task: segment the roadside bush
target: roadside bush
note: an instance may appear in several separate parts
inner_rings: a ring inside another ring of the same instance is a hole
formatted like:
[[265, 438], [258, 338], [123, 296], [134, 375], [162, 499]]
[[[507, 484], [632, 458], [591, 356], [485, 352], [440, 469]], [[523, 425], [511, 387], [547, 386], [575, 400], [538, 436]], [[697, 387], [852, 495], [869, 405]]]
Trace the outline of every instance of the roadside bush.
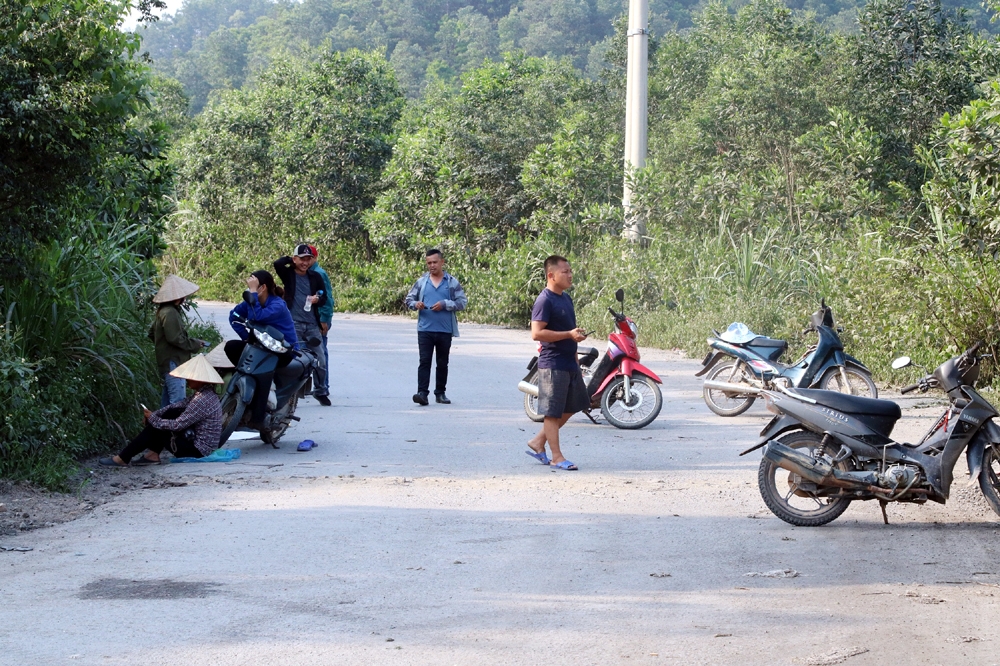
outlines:
[[110, 442], [120, 442], [139, 426], [139, 400], [151, 400], [159, 390], [151, 346], [146, 339], [150, 309], [145, 306], [152, 291], [152, 265], [135, 251], [149, 242], [136, 227], [117, 227], [101, 230], [90, 226], [83, 234], [49, 244], [35, 252], [30, 278], [0, 291], [0, 310], [5, 314], [0, 342], [0, 371], [4, 376], [0, 418], [0, 476], [29, 479], [50, 487], [64, 483], [72, 459], [106, 449]]

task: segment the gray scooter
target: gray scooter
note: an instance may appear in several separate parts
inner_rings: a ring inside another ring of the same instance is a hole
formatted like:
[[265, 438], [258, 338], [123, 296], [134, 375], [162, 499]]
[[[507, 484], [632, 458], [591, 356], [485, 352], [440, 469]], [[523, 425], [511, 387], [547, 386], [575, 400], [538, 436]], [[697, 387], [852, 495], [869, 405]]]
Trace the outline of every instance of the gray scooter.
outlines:
[[[778, 518], [797, 526], [817, 526], [829, 523], [841, 515], [853, 500], [879, 500], [884, 520], [888, 525], [885, 507], [888, 502], [926, 503], [927, 499], [944, 504], [949, 497], [954, 468], [963, 450], [966, 454], [971, 484], [977, 481], [985, 498], [996, 513], [1000, 514], [1000, 427], [994, 421], [1000, 414], [974, 387], [980, 369], [979, 342], [962, 354], [949, 359], [917, 383], [903, 388], [902, 393], [938, 388], [945, 392], [951, 404], [917, 444], [901, 443], [890, 439], [891, 431], [902, 413], [897, 403], [819, 390], [779, 388], [775, 391], [762, 391], [768, 410], [776, 415], [762, 432], [759, 443], [739, 455], [764, 448], [758, 475], [759, 490], [767, 506]], [[896, 370], [910, 365], [910, 359], [903, 356], [892, 363]]]

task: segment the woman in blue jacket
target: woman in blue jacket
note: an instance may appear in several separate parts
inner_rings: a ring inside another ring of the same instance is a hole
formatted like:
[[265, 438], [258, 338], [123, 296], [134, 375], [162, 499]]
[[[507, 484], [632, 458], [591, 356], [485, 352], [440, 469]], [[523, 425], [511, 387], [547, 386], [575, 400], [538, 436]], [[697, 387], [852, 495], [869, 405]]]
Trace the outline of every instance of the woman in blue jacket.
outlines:
[[[275, 284], [272, 274], [265, 270], [260, 270], [251, 274], [247, 281], [248, 290], [244, 292], [242, 301], [230, 313], [229, 322], [241, 340], [226, 342], [225, 353], [234, 365], [238, 365], [249, 335], [247, 329], [234, 323], [237, 319], [244, 318], [257, 325], [274, 327], [284, 335], [284, 339], [295, 349], [299, 347], [292, 317], [283, 298], [283, 290]], [[267, 400], [273, 373], [260, 376], [251, 406], [251, 427], [263, 424], [266, 413]], [[294, 357], [294, 351], [279, 356], [278, 369], [287, 366]]]

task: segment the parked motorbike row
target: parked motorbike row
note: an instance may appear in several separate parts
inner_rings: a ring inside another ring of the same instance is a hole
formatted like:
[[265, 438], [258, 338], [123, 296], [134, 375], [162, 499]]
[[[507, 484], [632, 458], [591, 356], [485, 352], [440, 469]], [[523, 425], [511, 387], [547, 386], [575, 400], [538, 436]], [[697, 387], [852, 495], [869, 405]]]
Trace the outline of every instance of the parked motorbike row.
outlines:
[[[743, 413], [759, 398], [774, 416], [762, 431], [758, 443], [739, 455], [762, 450], [757, 483], [764, 502], [777, 517], [795, 526], [821, 526], [838, 518], [854, 500], [878, 500], [886, 523], [885, 507], [889, 502], [944, 503], [949, 499], [956, 464], [964, 451], [972, 484], [977, 483], [990, 506], [1000, 516], [1000, 426], [995, 421], [1000, 412], [974, 388], [980, 372], [982, 341], [951, 359], [900, 392], [943, 390], [949, 404], [920, 441], [914, 444], [892, 440], [891, 433], [902, 412], [898, 404], [879, 398], [867, 366], [845, 352], [831, 308], [822, 302], [804, 333], [816, 332], [818, 339], [795, 363], [785, 364], [779, 360], [789, 346], [786, 341], [756, 335], [739, 322], [708, 339], [710, 350], [696, 376], [705, 376], [702, 396], [715, 414], [728, 417]], [[224, 444], [237, 429], [248, 429], [248, 409], [258, 382], [274, 373], [265, 422], [253, 425], [263, 441], [275, 447], [293, 420], [298, 400], [309, 392], [315, 358], [305, 349], [281, 368], [279, 361], [291, 348], [277, 329], [239, 320], [249, 333], [247, 344], [227, 384], [222, 403]], [[661, 378], [639, 362], [637, 323], [624, 314], [624, 291], [614, 293], [621, 311], [607, 308], [615, 323], [604, 354], [590, 346], [577, 351], [591, 401], [591, 410], [599, 408], [607, 422], [622, 429], [638, 429], [653, 423], [662, 408]], [[534, 422], [543, 420], [537, 411], [537, 355], [518, 387], [524, 394], [524, 411]], [[894, 370], [910, 366], [913, 361], [904, 355], [892, 363]]]
[[788, 348], [787, 341], [754, 335], [743, 323], [734, 323], [723, 333], [713, 332], [715, 336], [707, 340], [712, 349], [703, 361], [704, 368], [695, 376], [708, 375], [702, 387], [705, 402], [714, 413], [726, 417], [738, 415], [748, 410], [760, 393], [781, 386], [788, 388], [815, 388], [877, 398], [877, 389], [866, 366], [859, 360], [845, 353], [839, 334], [844, 329], [835, 327], [832, 310], [823, 300], [819, 309], [811, 316], [809, 325], [803, 333], [817, 332], [818, 340], [796, 362], [787, 365], [778, 361]]
[[[819, 339], [795, 363], [783, 364], [778, 360], [787, 349], [787, 342], [753, 334], [743, 323], [733, 323], [726, 331], [707, 340], [711, 349], [696, 376], [706, 376], [702, 392], [709, 409], [723, 417], [744, 413], [760, 397], [775, 416], [762, 431], [759, 442], [739, 455], [762, 449], [757, 486], [766, 505], [778, 517], [795, 526], [819, 526], [837, 519], [854, 500], [878, 500], [885, 523], [889, 522], [884, 508], [890, 502], [925, 503], [929, 500], [943, 504], [949, 497], [955, 466], [964, 450], [972, 483], [977, 483], [992, 509], [1000, 515], [1000, 428], [992, 419], [1000, 414], [974, 387], [979, 374], [981, 342], [949, 360], [915, 384], [902, 388], [902, 393], [940, 389], [949, 397], [949, 407], [917, 444], [895, 442], [890, 435], [902, 412], [898, 404], [879, 398], [867, 366], [845, 352], [831, 310], [823, 301], [804, 333], [815, 332]], [[893, 369], [900, 369], [912, 364], [907, 356], [894, 360]]]

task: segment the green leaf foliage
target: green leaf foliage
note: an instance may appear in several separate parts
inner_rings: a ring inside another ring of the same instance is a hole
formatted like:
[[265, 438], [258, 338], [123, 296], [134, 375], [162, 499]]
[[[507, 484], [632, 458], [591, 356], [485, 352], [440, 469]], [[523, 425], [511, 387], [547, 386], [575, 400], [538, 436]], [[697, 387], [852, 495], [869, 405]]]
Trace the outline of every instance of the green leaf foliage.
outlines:
[[53, 487], [64, 484], [72, 459], [118, 443], [138, 424], [137, 398], [150, 399], [158, 384], [146, 335], [150, 310], [140, 307], [152, 288], [153, 265], [149, 260], [160, 250], [161, 218], [170, 211], [173, 173], [165, 158], [169, 128], [152, 110], [155, 103], [149, 71], [137, 57], [140, 39], [117, 28], [128, 9], [126, 4], [97, 0], [0, 0], [0, 282], [0, 475], [29, 478]]
[[[221, 94], [196, 120], [193, 128], [178, 145], [179, 193], [184, 202], [182, 211], [171, 221], [172, 264], [190, 275], [205, 277], [207, 293], [231, 296], [246, 272], [265, 266], [304, 238], [318, 243], [357, 242], [368, 257], [375, 253], [360, 217], [376, 201], [382, 168], [390, 157], [394, 126], [402, 111], [403, 99], [386, 60], [376, 53], [326, 52], [314, 60], [290, 59], [277, 62], [259, 77], [254, 86]], [[212, 248], [217, 254], [207, 254], [204, 248]]]

